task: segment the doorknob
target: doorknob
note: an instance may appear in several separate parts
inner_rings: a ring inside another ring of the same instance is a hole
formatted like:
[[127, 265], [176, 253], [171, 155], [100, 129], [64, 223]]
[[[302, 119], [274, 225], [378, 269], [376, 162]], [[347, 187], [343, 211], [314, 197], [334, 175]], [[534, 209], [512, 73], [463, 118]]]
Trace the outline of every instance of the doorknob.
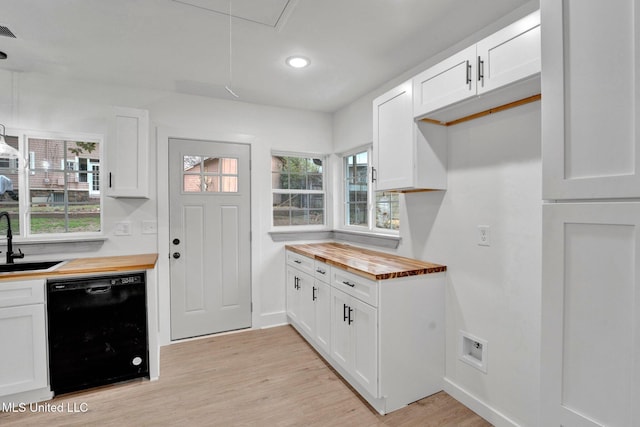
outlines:
[[174, 238], [172, 242], [175, 246], [176, 245], [180, 244], [180, 240], [176, 238], [175, 239]]
[[176, 259], [180, 258], [181, 254], [178, 252], [174, 252], [172, 255], [174, 259]]

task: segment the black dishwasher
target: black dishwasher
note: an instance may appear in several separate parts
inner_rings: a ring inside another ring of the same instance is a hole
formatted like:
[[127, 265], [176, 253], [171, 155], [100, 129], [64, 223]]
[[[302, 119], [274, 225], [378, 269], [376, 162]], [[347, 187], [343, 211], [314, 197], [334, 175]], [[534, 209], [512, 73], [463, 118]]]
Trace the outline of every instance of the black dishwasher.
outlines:
[[145, 272], [120, 275], [97, 276], [47, 280], [47, 299], [50, 383], [53, 393], [59, 394], [146, 376], [149, 372]]

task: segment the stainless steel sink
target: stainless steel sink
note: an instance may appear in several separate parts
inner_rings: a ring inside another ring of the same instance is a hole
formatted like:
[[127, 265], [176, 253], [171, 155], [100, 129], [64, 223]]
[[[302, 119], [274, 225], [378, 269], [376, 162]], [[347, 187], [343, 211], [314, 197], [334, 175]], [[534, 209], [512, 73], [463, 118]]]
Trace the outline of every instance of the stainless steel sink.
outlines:
[[9, 264], [0, 264], [0, 273], [9, 272], [36, 271], [41, 270], [47, 270], [51, 269], [66, 261], [42, 261], [40, 262], [28, 262]]

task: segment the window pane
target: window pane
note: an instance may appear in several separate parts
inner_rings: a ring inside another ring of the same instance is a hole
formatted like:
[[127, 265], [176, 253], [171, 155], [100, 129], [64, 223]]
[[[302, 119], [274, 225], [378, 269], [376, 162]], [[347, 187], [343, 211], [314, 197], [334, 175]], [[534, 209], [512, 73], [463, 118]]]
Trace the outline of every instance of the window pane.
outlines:
[[201, 192], [201, 175], [183, 175], [183, 192], [192, 193], [197, 193]]
[[222, 163], [222, 172], [223, 174], [232, 175], [238, 175], [238, 160], [234, 158], [223, 158], [221, 159]]
[[399, 229], [399, 195], [395, 193], [376, 192], [376, 227], [380, 228], [396, 230]]
[[[19, 235], [20, 231], [19, 198], [20, 192], [18, 176], [18, 165], [16, 161], [8, 159], [0, 159], [0, 212], [8, 212], [11, 223], [12, 230], [12, 234]], [[6, 143], [14, 148], [18, 149], [18, 138], [6, 135], [5, 139]], [[6, 219], [0, 219], [0, 236], [6, 236], [7, 232], [7, 223]]]
[[345, 212], [345, 223], [349, 225], [368, 226], [368, 185], [367, 170], [368, 172], [367, 151], [355, 154], [345, 157], [345, 201], [346, 205]]
[[285, 226], [290, 225], [290, 196], [283, 194], [273, 194], [273, 226]]
[[209, 192], [220, 192], [220, 177], [218, 176], [205, 176], [204, 179], [204, 191]]
[[200, 172], [201, 158], [202, 157], [198, 156], [186, 155], [188, 156], [183, 156], [183, 171], [188, 172]]
[[203, 160], [203, 171], [206, 173], [219, 173], [220, 171], [220, 159], [218, 158], [206, 157]]
[[221, 190], [222, 192], [233, 193], [238, 192], [238, 177], [234, 176], [223, 176], [221, 182], [222, 186]]

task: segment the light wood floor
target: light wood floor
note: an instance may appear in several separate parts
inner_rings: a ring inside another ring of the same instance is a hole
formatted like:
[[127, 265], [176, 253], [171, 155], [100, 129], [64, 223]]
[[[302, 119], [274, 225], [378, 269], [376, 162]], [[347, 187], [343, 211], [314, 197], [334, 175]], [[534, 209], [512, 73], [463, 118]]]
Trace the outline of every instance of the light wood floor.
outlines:
[[58, 397], [48, 403], [73, 408], [87, 407], [86, 413], [31, 413], [0, 413], [0, 425], [5, 426], [133, 426], [406, 426], [489, 426], [487, 422], [443, 392], [427, 398], [385, 416], [378, 415], [350, 388], [289, 325], [270, 329], [251, 331], [196, 340], [161, 348], [161, 367], [160, 380], [152, 382], [140, 380]]

